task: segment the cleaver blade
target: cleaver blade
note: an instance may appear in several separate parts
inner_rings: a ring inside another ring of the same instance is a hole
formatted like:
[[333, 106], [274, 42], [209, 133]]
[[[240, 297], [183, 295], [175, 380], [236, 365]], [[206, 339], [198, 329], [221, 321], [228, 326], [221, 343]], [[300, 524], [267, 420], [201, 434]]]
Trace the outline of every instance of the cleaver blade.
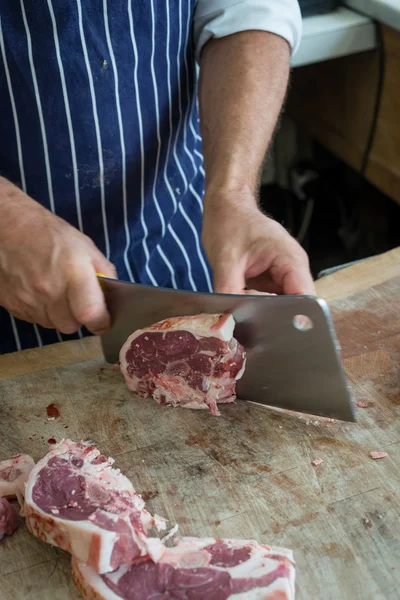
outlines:
[[106, 360], [111, 363], [119, 362], [119, 350], [131, 333], [166, 318], [204, 313], [232, 313], [236, 323], [235, 336], [247, 352], [247, 362], [244, 376], [237, 382], [237, 395], [239, 399], [272, 407], [348, 421], [355, 421], [354, 405], [341, 361], [340, 351], [328, 305], [324, 300], [311, 296], [235, 295], [181, 291], [126, 282], [99, 276], [108, 309], [111, 316], [112, 326], [101, 338], [103, 352]]

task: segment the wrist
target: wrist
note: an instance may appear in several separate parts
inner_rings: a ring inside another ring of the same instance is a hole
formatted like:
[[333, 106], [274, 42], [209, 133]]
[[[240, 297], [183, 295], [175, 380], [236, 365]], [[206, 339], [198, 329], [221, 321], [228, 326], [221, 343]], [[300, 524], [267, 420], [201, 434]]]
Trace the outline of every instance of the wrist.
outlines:
[[256, 193], [251, 185], [236, 181], [231, 180], [225, 183], [221, 182], [213, 182], [213, 184], [206, 185], [204, 200], [204, 211], [205, 215], [215, 215], [222, 212], [242, 210], [258, 210], [258, 205]]
[[31, 225], [37, 215], [44, 217], [48, 211], [37, 202], [31, 198], [15, 185], [4, 178], [0, 177], [0, 234], [2, 239], [13, 234], [17, 230], [25, 226], [26, 222]]
[[236, 191], [241, 192], [250, 191], [254, 193], [257, 189], [259, 182], [259, 178], [260, 168], [254, 168], [254, 163], [252, 164], [242, 156], [237, 156], [236, 159], [232, 156], [209, 157], [207, 152], [204, 152], [206, 193], [209, 190]]
[[0, 210], [3, 209], [7, 211], [11, 211], [17, 209], [21, 206], [31, 206], [37, 203], [23, 192], [21, 189], [6, 179], [0, 176]]

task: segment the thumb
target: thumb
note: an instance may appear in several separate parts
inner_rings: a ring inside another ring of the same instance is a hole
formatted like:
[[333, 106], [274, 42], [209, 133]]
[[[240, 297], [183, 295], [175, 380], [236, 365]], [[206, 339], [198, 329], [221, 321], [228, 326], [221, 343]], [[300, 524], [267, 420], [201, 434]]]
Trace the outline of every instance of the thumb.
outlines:
[[242, 294], [245, 287], [245, 276], [244, 267], [237, 263], [233, 263], [229, 261], [220, 261], [213, 267], [213, 278], [214, 290], [216, 293], [235, 294]]
[[106, 305], [104, 296], [92, 265], [90, 264], [76, 273], [70, 278], [67, 291], [69, 307], [76, 321], [80, 324], [84, 325], [92, 332], [96, 334], [102, 334], [110, 325], [110, 317]]

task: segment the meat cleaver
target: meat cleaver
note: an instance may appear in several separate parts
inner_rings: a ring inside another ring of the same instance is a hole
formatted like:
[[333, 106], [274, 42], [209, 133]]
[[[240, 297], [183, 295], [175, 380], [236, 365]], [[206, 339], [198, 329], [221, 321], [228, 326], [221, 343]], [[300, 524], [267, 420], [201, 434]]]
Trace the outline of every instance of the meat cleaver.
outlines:
[[237, 384], [237, 398], [259, 404], [347, 421], [355, 421], [353, 404], [340, 358], [340, 350], [327, 303], [321, 299], [310, 296], [234, 295], [180, 291], [120, 281], [99, 276], [100, 281], [111, 317], [113, 327], [102, 336], [102, 345], [105, 358], [110, 363], [118, 362], [120, 349], [130, 334], [137, 330], [169, 317], [190, 315], [202, 313], [218, 313], [231, 312], [236, 322], [235, 336], [245, 348], [247, 355], [246, 371]]

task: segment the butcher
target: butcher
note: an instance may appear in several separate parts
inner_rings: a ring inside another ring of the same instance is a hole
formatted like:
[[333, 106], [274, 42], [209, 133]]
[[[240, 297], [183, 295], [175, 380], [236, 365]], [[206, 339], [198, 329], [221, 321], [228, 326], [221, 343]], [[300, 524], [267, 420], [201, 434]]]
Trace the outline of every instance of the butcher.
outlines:
[[298, 47], [301, 35], [301, 17], [297, 0], [44, 0], [13, 0], [0, 6], [0, 354], [106, 331], [110, 322], [96, 273], [150, 285], [207, 292], [241, 293], [247, 287], [263, 291], [287, 294], [314, 294], [306, 253], [278, 223], [261, 213], [256, 200], [260, 169], [282, 107], [288, 83], [290, 56]]

